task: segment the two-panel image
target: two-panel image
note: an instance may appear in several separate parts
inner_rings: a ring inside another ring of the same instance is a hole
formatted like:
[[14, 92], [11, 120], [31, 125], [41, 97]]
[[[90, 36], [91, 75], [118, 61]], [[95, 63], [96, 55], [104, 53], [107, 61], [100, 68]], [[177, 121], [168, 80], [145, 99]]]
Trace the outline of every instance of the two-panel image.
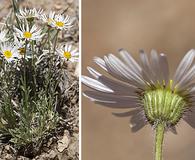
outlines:
[[159, 1], [129, 0], [24, 0], [0, 0], [0, 160], [144, 160], [194, 160], [195, 154], [195, 52], [195, 2], [191, 0], [184, 1], [180, 0], [176, 2], [172, 0]]

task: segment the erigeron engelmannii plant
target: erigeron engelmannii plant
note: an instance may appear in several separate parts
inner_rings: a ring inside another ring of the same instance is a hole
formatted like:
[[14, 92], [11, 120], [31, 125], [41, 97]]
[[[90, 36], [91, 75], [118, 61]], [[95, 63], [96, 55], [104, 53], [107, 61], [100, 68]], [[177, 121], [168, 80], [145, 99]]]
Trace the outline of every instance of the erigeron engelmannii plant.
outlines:
[[54, 21], [52, 21], [53, 26], [60, 30], [67, 29], [72, 27], [72, 22], [73, 24], [74, 19], [67, 15], [68, 16], [66, 16], [59, 14], [54, 17]]
[[44, 34], [42, 34], [42, 30], [37, 28], [34, 24], [31, 28], [29, 25], [27, 21], [26, 21], [22, 24], [23, 25], [19, 27], [22, 29], [15, 28], [17, 27], [14, 28], [16, 36], [21, 39], [29, 40], [33, 40], [40, 41], [42, 38]]
[[5, 43], [1, 44], [0, 48], [0, 52], [7, 61], [10, 62], [14, 60], [14, 58], [18, 57], [19, 53], [18, 55], [18, 50], [14, 44], [10, 43]]
[[[34, 152], [38, 148], [33, 148], [34, 146], [39, 147], [42, 145], [44, 138], [53, 133], [57, 125], [59, 125], [59, 120], [62, 115], [56, 109], [56, 107], [62, 107], [66, 104], [60, 104], [60, 99], [64, 99], [65, 95], [65, 84], [67, 85], [68, 78], [65, 75], [67, 71], [65, 63], [71, 63], [58, 54], [56, 54], [56, 46], [60, 46], [61, 44], [58, 39], [60, 33], [65, 34], [62, 30], [56, 28], [54, 25], [52, 29], [39, 17], [44, 14], [42, 9], [19, 9], [18, 4], [15, 0], [13, 0], [14, 12], [14, 17], [8, 17], [5, 24], [0, 31], [0, 109], [0, 139], [5, 138], [6, 142], [10, 142], [19, 150], [23, 149], [23, 154], [29, 153], [26, 151]], [[68, 52], [72, 53], [72, 49]], [[71, 29], [71, 27], [66, 29]]]
[[70, 45], [67, 45], [59, 47], [59, 49], [57, 49], [57, 53], [64, 59], [67, 61], [74, 62], [78, 62], [79, 60], [79, 55], [77, 47], [75, 50], [72, 45], [68, 44]]
[[49, 26], [53, 27], [54, 20], [55, 14], [55, 12], [51, 11], [50, 11], [48, 15], [44, 14], [40, 16], [40, 18], [43, 22]]
[[[164, 133], [167, 129], [175, 130], [175, 127], [181, 119], [185, 120], [189, 125], [194, 126], [190, 116], [195, 116], [188, 113], [195, 108], [194, 104], [195, 88], [194, 84], [195, 76], [195, 67], [194, 62], [195, 54], [195, 50], [190, 50], [184, 57], [177, 68], [174, 75], [170, 76], [168, 63], [166, 55], [162, 53], [158, 54], [155, 50], [151, 50], [150, 58], [145, 52], [141, 51], [140, 56], [141, 64], [138, 64], [133, 58], [130, 53], [123, 49], [119, 50], [120, 59], [111, 53], [103, 58], [97, 57], [94, 58], [95, 63], [111, 76], [112, 78], [106, 76], [90, 67], [88, 67], [88, 71], [93, 77], [82, 76], [82, 83], [93, 90], [88, 90], [83, 93], [86, 97], [98, 104], [115, 108], [133, 108], [140, 113], [135, 115], [139, 121], [133, 122], [133, 130], [139, 129], [148, 123], [155, 129], [155, 160], [162, 160], [162, 148]], [[123, 114], [124, 115], [132, 115], [131, 111]], [[138, 124], [139, 128], [134, 127], [135, 122]]]
[[44, 12], [43, 9], [38, 9], [38, 10], [35, 8], [31, 9], [23, 8], [25, 9], [21, 8], [20, 8], [18, 13], [16, 14], [19, 19], [23, 20], [23, 19], [31, 21], [35, 19], [36, 17], [38, 19], [43, 13]]
[[48, 15], [46, 14], [42, 14], [40, 17], [41, 20], [46, 24], [51, 27], [55, 28], [59, 30], [66, 30], [72, 27], [73, 26], [74, 18], [71, 17], [67, 15], [65, 16], [61, 14], [56, 14], [55, 12], [51, 11], [50, 11]]

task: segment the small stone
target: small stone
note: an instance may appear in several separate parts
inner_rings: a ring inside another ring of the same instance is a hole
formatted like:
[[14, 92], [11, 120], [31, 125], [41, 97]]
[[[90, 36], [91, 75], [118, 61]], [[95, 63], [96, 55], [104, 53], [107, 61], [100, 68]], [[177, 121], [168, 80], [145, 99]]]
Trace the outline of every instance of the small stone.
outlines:
[[9, 154], [8, 154], [4, 157], [5, 159], [6, 160], [12, 160], [13, 158], [13, 156]]
[[69, 4], [72, 4], [74, 0], [67, 0], [68, 5]]
[[54, 150], [51, 150], [48, 156], [48, 158], [52, 159], [56, 158], [57, 154]]
[[10, 150], [10, 146], [8, 145], [6, 145], [5, 148], [6, 151], [9, 151]]
[[58, 147], [57, 147], [59, 152], [63, 152], [69, 145], [70, 141], [70, 136], [68, 131], [66, 129], [64, 132], [64, 135], [62, 139], [58, 141]]
[[79, 134], [74, 134], [74, 137], [72, 138], [72, 142], [68, 149], [68, 153], [71, 157], [75, 157], [73, 156], [77, 153], [79, 153], [79, 144], [78, 146], [79, 142]]
[[29, 160], [31, 159], [21, 156], [20, 156], [16, 159], [19, 160]]
[[54, 8], [55, 6], [55, 9], [59, 10], [62, 9], [62, 5], [60, 4], [55, 4]]
[[53, 142], [53, 138], [50, 138], [48, 142], [47, 143], [47, 147], [50, 147], [51, 146]]

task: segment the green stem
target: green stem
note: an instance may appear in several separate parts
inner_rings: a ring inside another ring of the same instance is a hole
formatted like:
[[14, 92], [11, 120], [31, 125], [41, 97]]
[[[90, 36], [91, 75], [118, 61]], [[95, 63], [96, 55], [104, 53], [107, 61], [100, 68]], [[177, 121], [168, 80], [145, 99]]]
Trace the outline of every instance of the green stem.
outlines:
[[35, 60], [35, 42], [33, 41], [31, 42], [32, 54], [32, 65], [31, 63], [33, 70], [34, 74], [33, 72], [33, 83], [34, 87], [33, 90], [36, 97], [36, 73]]
[[26, 69], [26, 55], [28, 42], [26, 39], [25, 46], [25, 51], [23, 59], [23, 64], [24, 70], [23, 68], [24, 74], [23, 80], [24, 94], [24, 106], [27, 107], [28, 100], [27, 99], [27, 84]]
[[17, 24], [20, 29], [20, 22], [17, 16], [18, 10], [18, 6], [16, 1], [14, 0], [12, 0], [13, 9], [15, 18], [16, 18]]
[[42, 39], [43, 39], [41, 46], [43, 48], [44, 48], [48, 40], [48, 37], [45, 36], [49, 36], [48, 35], [51, 29], [49, 26], [46, 32], [48, 34], [44, 35]]
[[51, 50], [50, 39], [50, 30], [48, 30], [48, 40], [49, 54], [49, 63], [48, 61], [49, 65], [49, 75], [48, 80], [49, 80], [47, 85], [49, 88], [48, 89], [48, 94], [50, 92], [49, 89], [50, 88], [49, 85], [50, 85], [51, 77], [52, 72], [51, 71], [52, 67], [51, 69], [52, 65], [53, 57], [53, 54], [51, 54]]
[[28, 41], [26, 39], [25, 44], [25, 50], [23, 58], [23, 62], [24, 70], [24, 81], [26, 85], [26, 57], [27, 47]]
[[12, 4], [15, 12], [16, 14], [18, 11], [18, 6], [16, 1], [14, 0], [12, 0]]
[[49, 55], [51, 51], [50, 38], [50, 26], [48, 29], [48, 41], [49, 53]]
[[164, 136], [165, 127], [165, 123], [161, 123], [163, 122], [159, 123], [158, 123], [155, 129], [155, 133], [156, 131], [155, 136], [155, 160], [162, 160], [162, 148]]
[[58, 36], [60, 30], [57, 30], [57, 32], [55, 36], [54, 47], [54, 52], [55, 54], [57, 42]]

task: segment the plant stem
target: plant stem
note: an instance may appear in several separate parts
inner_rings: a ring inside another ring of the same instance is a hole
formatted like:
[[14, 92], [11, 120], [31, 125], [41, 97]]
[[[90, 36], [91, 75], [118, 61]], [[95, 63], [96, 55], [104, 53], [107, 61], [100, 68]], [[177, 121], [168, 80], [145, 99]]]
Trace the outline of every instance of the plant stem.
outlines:
[[58, 36], [60, 30], [57, 30], [57, 32], [55, 36], [54, 47], [54, 54], [56, 50], [56, 47]]
[[25, 50], [23, 58], [23, 62], [24, 70], [24, 81], [26, 85], [26, 57], [27, 47], [28, 41], [26, 39], [25, 44]]
[[28, 42], [26, 39], [25, 46], [25, 51], [23, 59], [23, 64], [24, 70], [23, 68], [24, 73], [23, 77], [24, 75], [23, 80], [23, 86], [24, 88], [23, 87], [24, 91], [24, 105], [26, 109], [28, 101], [27, 96], [27, 82], [26, 78], [27, 80], [26, 73], [26, 55]]
[[[49, 80], [47, 85], [50, 89], [49, 84], [50, 86], [51, 77], [51, 73], [52, 75], [51, 71], [52, 67], [51, 69], [52, 65], [53, 57], [53, 54], [51, 54], [51, 50], [50, 39], [50, 28], [48, 31], [48, 40], [49, 54], [49, 63], [48, 61], [49, 67], [49, 76], [48, 78]], [[48, 90], [48, 94], [50, 92], [49, 88]]]
[[36, 95], [36, 73], [35, 60], [35, 42], [33, 41], [31, 42], [32, 54], [32, 65], [31, 63], [33, 70], [34, 74], [33, 72], [33, 82], [34, 88], [33, 89], [35, 97]]
[[17, 16], [18, 10], [18, 6], [16, 1], [14, 0], [12, 0], [13, 9], [15, 18], [16, 18], [17, 24], [20, 29], [20, 22]]
[[165, 123], [161, 122], [162, 123], [158, 123], [155, 129], [155, 133], [156, 131], [155, 136], [155, 160], [162, 160], [162, 148], [164, 136], [165, 127]]
[[49, 55], [51, 51], [50, 38], [50, 28], [49, 26], [47, 33], [48, 31], [48, 41], [49, 53]]

